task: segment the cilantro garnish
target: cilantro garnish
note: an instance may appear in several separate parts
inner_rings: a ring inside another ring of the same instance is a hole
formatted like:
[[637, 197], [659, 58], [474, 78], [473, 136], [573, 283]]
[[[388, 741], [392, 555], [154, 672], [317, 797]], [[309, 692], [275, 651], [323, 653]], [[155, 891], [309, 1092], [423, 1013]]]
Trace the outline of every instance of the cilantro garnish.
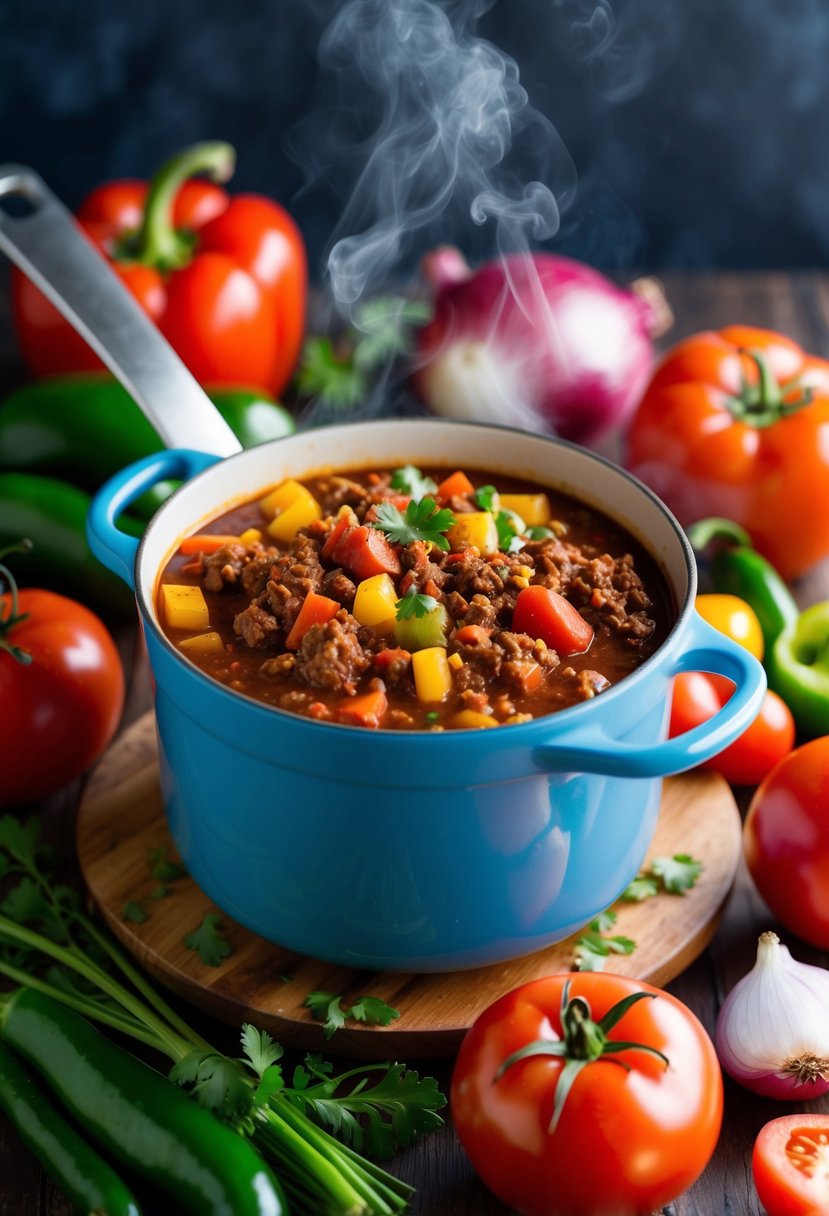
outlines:
[[187, 948], [198, 952], [200, 960], [204, 965], [218, 967], [226, 957], [232, 953], [232, 948], [230, 944], [222, 935], [222, 923], [220, 917], [214, 913], [207, 913], [199, 927], [184, 937], [183, 942]]
[[134, 900], [130, 900], [125, 903], [122, 914], [123, 921], [129, 923], [141, 924], [146, 922], [148, 918], [146, 912], [139, 901]]
[[396, 620], [406, 620], [415, 617], [422, 617], [433, 611], [438, 606], [438, 602], [433, 596], [418, 592], [415, 586], [411, 585], [402, 597], [397, 601], [396, 612]]
[[299, 393], [308, 396], [320, 396], [331, 406], [346, 409], [354, 407], [368, 392], [368, 380], [363, 371], [356, 366], [351, 356], [340, 357], [335, 351], [330, 339], [325, 337], [313, 337], [306, 340], [296, 380]]
[[654, 858], [646, 870], [636, 877], [622, 894], [621, 899], [626, 902], [640, 902], [663, 891], [669, 894], [683, 895], [694, 886], [702, 870], [702, 863], [686, 854], [677, 854], [670, 857]]
[[495, 517], [496, 526], [499, 542], [499, 548], [504, 552], [515, 552], [521, 549], [525, 542], [522, 537], [525, 527], [524, 521], [517, 513], [506, 510], [499, 510]]
[[155, 848], [148, 850], [148, 866], [151, 876], [157, 880], [160, 884], [164, 885], [186, 876], [186, 870], [182, 864], [168, 857], [168, 847], [165, 843]]
[[417, 541], [429, 543], [443, 550], [449, 550], [449, 543], [444, 534], [456, 521], [453, 512], [447, 508], [439, 509], [433, 498], [427, 496], [419, 500], [411, 500], [402, 514], [392, 503], [380, 503], [376, 509], [376, 518], [370, 522], [370, 526], [382, 531], [393, 541], [405, 545]]
[[324, 1037], [329, 1038], [350, 1019], [369, 1025], [385, 1026], [400, 1016], [398, 1011], [378, 998], [370, 996], [360, 997], [352, 1006], [343, 1007], [339, 995], [314, 990], [306, 996], [304, 1003], [316, 1020], [324, 1022]]
[[632, 939], [622, 936], [610, 936], [609, 931], [615, 924], [617, 917], [615, 913], [608, 910], [590, 922], [587, 929], [575, 944], [575, 968], [579, 971], [599, 971], [603, 970], [611, 954], [630, 955], [635, 948], [635, 943]]
[[478, 488], [475, 492], [473, 497], [475, 502], [482, 510], [491, 512], [494, 514], [499, 510], [499, 495], [495, 486], [491, 485], [485, 485]]
[[391, 488], [408, 495], [412, 498], [419, 499], [436, 492], [437, 486], [433, 479], [423, 475], [419, 469], [412, 465], [406, 465], [393, 472], [390, 484]]
[[523, 535], [530, 541], [537, 541], [545, 539], [554, 538], [555, 534], [550, 528], [543, 526], [529, 526]]

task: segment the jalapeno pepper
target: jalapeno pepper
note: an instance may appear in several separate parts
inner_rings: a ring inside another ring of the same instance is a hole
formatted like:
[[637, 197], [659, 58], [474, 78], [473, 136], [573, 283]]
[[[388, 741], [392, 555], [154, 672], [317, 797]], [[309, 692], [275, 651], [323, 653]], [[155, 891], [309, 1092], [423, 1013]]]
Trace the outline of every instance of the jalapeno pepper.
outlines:
[[780, 695], [790, 708], [800, 732], [811, 737], [829, 735], [829, 600], [809, 607], [778, 636], [767, 659], [770, 686]]
[[[103, 375], [80, 375], [28, 384], [11, 393], [0, 406], [0, 468], [63, 477], [92, 492], [109, 477], [132, 462], [164, 447], [149, 421], [124, 388], [111, 377]], [[290, 413], [256, 390], [241, 388], [234, 390], [217, 390], [210, 394], [218, 409], [245, 448], [285, 436], [296, 428]], [[147, 519], [170, 493], [174, 483], [167, 482], [153, 488], [131, 507], [134, 514]]]
[[0, 1105], [23, 1141], [35, 1155], [43, 1167], [79, 1211], [96, 1213], [100, 1216], [139, 1216], [139, 1207], [130, 1190], [108, 1163], [85, 1141], [52, 1103], [29, 1071], [9, 1048], [0, 1042]]
[[175, 1085], [102, 1035], [80, 1016], [37, 990], [20, 988], [7, 1001], [2, 1010], [2, 1036], [38, 1071], [74, 1120], [120, 1163], [143, 1174], [176, 1202], [178, 1210], [200, 1216], [279, 1216], [286, 1209], [278, 1182], [249, 1142], [185, 1095]]
[[[235, 152], [227, 143], [207, 142], [188, 148], [163, 165], [151, 182], [117, 181], [100, 186], [81, 204], [77, 221], [111, 261], [115, 271], [201, 383], [212, 387], [247, 384], [278, 395], [288, 382], [300, 351], [304, 327], [307, 268], [303, 239], [292, 217], [276, 202], [256, 194], [228, 195], [216, 182], [227, 182], [234, 170]], [[101, 369], [101, 362], [80, 336], [20, 271], [12, 273], [12, 315], [22, 356], [34, 376], [46, 376]], [[214, 181], [196, 180], [196, 174], [208, 174]]]
[[[0, 472], [0, 548], [15, 545], [24, 537], [32, 541], [32, 550], [25, 554], [13, 554], [7, 559], [20, 585], [40, 585], [55, 589], [103, 609], [133, 614], [135, 606], [133, 597], [124, 584], [94, 557], [86, 541], [85, 524], [91, 501], [90, 496], [76, 486], [54, 478], [18, 472]], [[135, 535], [141, 535], [144, 524], [124, 515], [119, 525]]]
[[786, 584], [771, 564], [753, 549], [748, 533], [737, 524], [729, 520], [713, 517], [699, 521], [688, 528], [688, 535], [694, 549], [701, 554], [711, 547], [713, 551], [709, 566], [712, 585], [716, 592], [734, 595], [743, 600], [753, 609], [759, 621], [763, 637], [765, 655], [769, 655], [778, 636], [798, 619], [799, 609]]

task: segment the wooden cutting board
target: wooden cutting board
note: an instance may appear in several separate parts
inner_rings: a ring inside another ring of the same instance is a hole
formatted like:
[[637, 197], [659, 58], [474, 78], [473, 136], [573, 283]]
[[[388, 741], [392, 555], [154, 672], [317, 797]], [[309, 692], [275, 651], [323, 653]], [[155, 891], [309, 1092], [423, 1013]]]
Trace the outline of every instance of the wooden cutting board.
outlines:
[[[185, 935], [198, 927], [207, 913], [219, 911], [188, 876], [170, 883], [170, 896], [155, 900], [149, 897], [158, 884], [149, 872], [148, 853], [164, 844], [176, 856], [166, 825], [159, 785], [154, 717], [149, 712], [119, 737], [94, 772], [79, 808], [77, 831], [78, 859], [92, 897], [115, 935], [156, 979], [206, 1012], [235, 1026], [248, 1019], [269, 1031], [285, 1045], [371, 1059], [432, 1057], [454, 1052], [467, 1028], [489, 1003], [516, 985], [543, 975], [572, 969], [574, 938], [512, 962], [446, 975], [360, 972], [298, 955], [268, 942], [220, 914], [232, 952], [218, 967], [207, 966], [182, 942]], [[704, 863], [697, 885], [684, 896], [661, 894], [640, 904], [617, 904], [618, 919], [614, 931], [638, 943], [631, 956], [613, 956], [613, 970], [663, 987], [698, 956], [713, 936], [739, 860], [741, 840], [740, 816], [728, 784], [716, 774], [697, 771], [667, 780], [650, 857], [687, 853]], [[347, 1024], [329, 1042], [302, 1002], [314, 990], [342, 994], [345, 1005], [364, 995], [378, 996], [400, 1011], [400, 1018], [384, 1028]], [[142, 924], [125, 921], [122, 914], [129, 900], [138, 902], [148, 915]]]

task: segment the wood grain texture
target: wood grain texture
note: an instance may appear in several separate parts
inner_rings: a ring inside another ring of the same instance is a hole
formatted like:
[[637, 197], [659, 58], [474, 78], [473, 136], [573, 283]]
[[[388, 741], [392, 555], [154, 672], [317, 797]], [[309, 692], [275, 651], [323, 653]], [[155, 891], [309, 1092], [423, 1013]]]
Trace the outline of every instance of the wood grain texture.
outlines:
[[[176, 881], [168, 898], [153, 900], [149, 896], [155, 885], [147, 864], [150, 850], [165, 845], [175, 854], [166, 826], [158, 781], [156, 740], [153, 713], [147, 713], [122, 734], [98, 767], [81, 800], [77, 824], [78, 861], [93, 899], [115, 934], [157, 979], [203, 1010], [232, 1025], [250, 1017], [290, 1046], [319, 1049], [325, 1046], [322, 1030], [302, 1001], [314, 989], [342, 994], [347, 1003], [369, 992], [400, 1010], [400, 1018], [387, 1027], [348, 1026], [337, 1032], [337, 1051], [365, 1058], [416, 1058], [453, 1052], [479, 1012], [499, 996], [522, 982], [572, 967], [575, 938], [509, 963], [440, 975], [358, 971], [301, 956], [270, 943], [223, 916], [233, 953], [218, 967], [205, 966], [182, 939], [216, 908], [189, 877]], [[661, 895], [639, 904], [618, 904], [616, 932], [632, 938], [638, 945], [630, 956], [613, 956], [614, 970], [663, 986], [691, 963], [711, 940], [734, 876], [740, 852], [740, 820], [731, 790], [719, 776], [699, 771], [667, 780], [651, 857], [686, 852], [704, 862], [702, 877], [685, 896]], [[123, 921], [127, 901], [140, 901], [148, 916], [143, 924]]]

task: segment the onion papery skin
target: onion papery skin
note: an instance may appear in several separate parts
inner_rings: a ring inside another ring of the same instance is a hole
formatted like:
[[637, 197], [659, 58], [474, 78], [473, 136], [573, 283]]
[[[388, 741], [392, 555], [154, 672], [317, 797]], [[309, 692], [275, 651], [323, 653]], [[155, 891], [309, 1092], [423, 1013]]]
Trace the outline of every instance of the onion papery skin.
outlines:
[[575, 260], [544, 253], [509, 254], [470, 272], [456, 250], [444, 249], [427, 256], [423, 268], [434, 289], [434, 316], [419, 332], [413, 377], [415, 390], [433, 412], [449, 417], [499, 423], [553, 433], [584, 445], [596, 441], [612, 426], [622, 425], [638, 403], [654, 367], [652, 336], [663, 324], [664, 318], [648, 297], [617, 286], [593, 268]]

